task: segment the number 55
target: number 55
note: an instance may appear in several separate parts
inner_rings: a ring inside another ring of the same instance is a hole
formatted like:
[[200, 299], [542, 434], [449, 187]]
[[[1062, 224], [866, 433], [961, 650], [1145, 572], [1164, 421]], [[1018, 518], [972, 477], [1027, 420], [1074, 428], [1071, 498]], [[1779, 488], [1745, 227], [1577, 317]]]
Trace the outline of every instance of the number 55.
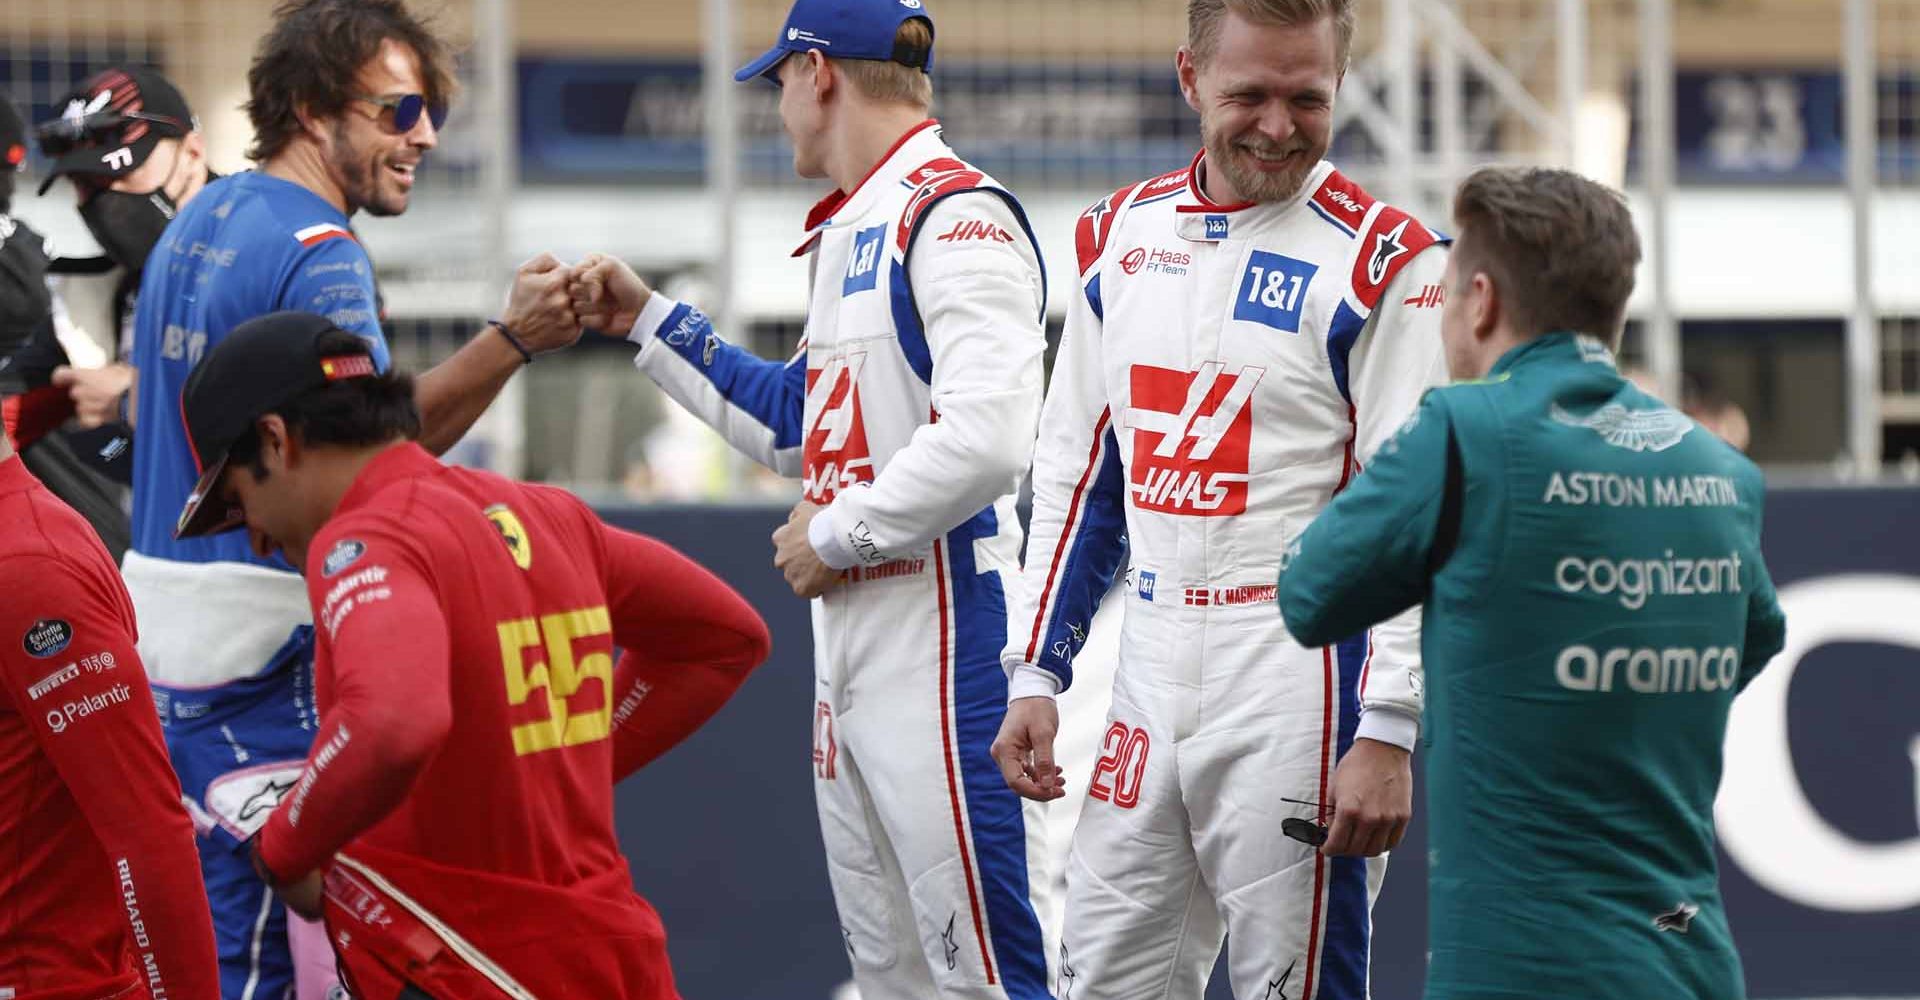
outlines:
[[[611, 654], [599, 650], [575, 660], [574, 641], [611, 634], [610, 617], [605, 605], [594, 608], [500, 622], [498, 628], [508, 701], [513, 706], [525, 705], [536, 690], [544, 691], [549, 717], [512, 726], [512, 736], [516, 753], [523, 756], [559, 747], [593, 742], [610, 736], [612, 665]], [[599, 680], [602, 689], [598, 707], [576, 714], [569, 709], [569, 701], [588, 680]], [[523, 649], [544, 646], [545, 661], [527, 669]]]

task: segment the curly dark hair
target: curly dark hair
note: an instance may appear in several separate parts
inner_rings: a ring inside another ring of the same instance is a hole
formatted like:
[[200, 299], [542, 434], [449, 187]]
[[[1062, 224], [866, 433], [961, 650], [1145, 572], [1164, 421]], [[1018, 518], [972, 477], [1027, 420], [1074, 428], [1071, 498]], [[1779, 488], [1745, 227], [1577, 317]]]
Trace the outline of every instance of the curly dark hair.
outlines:
[[254, 129], [254, 142], [246, 156], [260, 162], [280, 154], [301, 128], [297, 112], [303, 106], [311, 116], [334, 116], [344, 109], [362, 67], [376, 56], [383, 41], [391, 39], [409, 47], [417, 54], [429, 104], [443, 105], [452, 99], [456, 85], [450, 69], [451, 58], [444, 43], [399, 0], [285, 0], [274, 10], [275, 24], [261, 42], [248, 73], [249, 95], [245, 108]]

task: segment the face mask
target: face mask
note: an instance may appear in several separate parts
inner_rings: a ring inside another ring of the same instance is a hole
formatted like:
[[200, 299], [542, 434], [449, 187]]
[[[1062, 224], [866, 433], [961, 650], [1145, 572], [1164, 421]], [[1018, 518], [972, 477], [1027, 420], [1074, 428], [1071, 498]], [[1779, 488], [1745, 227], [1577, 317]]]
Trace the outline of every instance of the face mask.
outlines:
[[120, 192], [109, 190], [99, 191], [80, 206], [79, 212], [90, 231], [105, 253], [117, 263], [133, 272], [139, 272], [168, 225], [178, 212], [178, 205], [167, 192], [185, 158], [183, 150], [174, 150], [174, 159], [168, 174], [155, 189], [142, 193]]
[[79, 211], [88, 228], [107, 255], [120, 265], [134, 271], [141, 269], [169, 223], [177, 213], [177, 207], [163, 187], [141, 194], [107, 190], [98, 192], [80, 207]]

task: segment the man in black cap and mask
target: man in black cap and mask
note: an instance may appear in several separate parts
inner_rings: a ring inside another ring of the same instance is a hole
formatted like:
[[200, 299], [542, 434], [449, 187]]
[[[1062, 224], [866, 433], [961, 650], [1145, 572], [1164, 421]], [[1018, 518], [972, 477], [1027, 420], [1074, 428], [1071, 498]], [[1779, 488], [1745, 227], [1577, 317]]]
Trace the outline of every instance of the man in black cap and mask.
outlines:
[[88, 520], [116, 560], [130, 540], [124, 484], [130, 471], [130, 442], [124, 426], [106, 423], [117, 417], [118, 397], [126, 388], [129, 370], [84, 372], [90, 394], [104, 397], [94, 407], [105, 414], [88, 428], [61, 429], [75, 411], [75, 374], [56, 332], [61, 304], [48, 287], [48, 273], [60, 273], [66, 263], [53, 258], [47, 242], [34, 230], [7, 214], [19, 171], [25, 166], [27, 134], [25, 124], [10, 101], [0, 94], [0, 412], [25, 464], [56, 495]]
[[[80, 215], [111, 264], [123, 270], [113, 293], [119, 355], [127, 355], [135, 297], [146, 258], [175, 214], [216, 175], [207, 166], [205, 141], [181, 92], [154, 69], [121, 64], [101, 70], [55, 104], [61, 115], [36, 128], [39, 150], [54, 163], [38, 190], [43, 194], [62, 176], [72, 185]], [[122, 398], [133, 385], [133, 368], [117, 361], [99, 369], [64, 368], [55, 372], [56, 383], [69, 389], [82, 426], [97, 426], [119, 420]]]
[[[214, 176], [207, 167], [204, 141], [181, 93], [154, 70], [133, 66], [114, 66], [98, 72], [55, 104], [61, 115], [35, 128], [39, 149], [53, 164], [38, 190], [43, 194], [62, 176], [71, 182], [81, 217], [107, 256], [96, 258], [51, 258], [36, 236], [27, 241], [38, 250], [31, 267], [20, 257], [8, 276], [5, 309], [32, 318], [25, 341], [9, 358], [15, 383], [0, 390], [18, 394], [8, 402], [8, 422], [28, 466], [63, 500], [85, 515], [117, 561], [130, 543], [125, 491], [131, 477], [130, 395], [135, 379], [134, 368], [120, 360], [98, 367], [76, 367], [55, 332], [60, 302], [46, 292], [45, 274], [98, 274], [119, 269], [112, 300], [117, 356], [128, 355], [134, 300], [148, 253], [178, 210]], [[15, 119], [16, 146], [25, 152]]]

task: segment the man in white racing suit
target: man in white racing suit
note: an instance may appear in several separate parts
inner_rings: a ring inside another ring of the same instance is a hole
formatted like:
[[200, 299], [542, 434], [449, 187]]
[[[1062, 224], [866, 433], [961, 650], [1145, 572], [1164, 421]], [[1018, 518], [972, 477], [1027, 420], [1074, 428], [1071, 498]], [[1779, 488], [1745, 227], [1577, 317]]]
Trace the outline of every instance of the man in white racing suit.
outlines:
[[1077, 223], [1079, 278], [1042, 418], [1029, 543], [1005, 656], [1014, 700], [994, 751], [1010, 786], [1043, 801], [1063, 794], [1051, 747], [1058, 722], [1052, 696], [1071, 681], [1070, 664], [1130, 545], [1125, 615], [1110, 717], [1072, 848], [1057, 995], [1061, 1000], [1199, 998], [1227, 933], [1235, 996], [1355, 1000], [1366, 996], [1371, 902], [1411, 812], [1409, 761], [1421, 714], [1417, 611], [1326, 649], [1303, 649], [1289, 638], [1274, 607], [1282, 542], [1305, 526], [1444, 375], [1438, 324], [1445, 241], [1322, 162], [1354, 22], [1348, 0], [1191, 0], [1189, 44], [1177, 56], [1182, 91], [1201, 116], [1204, 148], [1188, 169], [1125, 187], [1092, 206]]
[[1030, 460], [1042, 393], [1044, 277], [1024, 213], [1009, 191], [956, 157], [927, 113], [933, 24], [922, 6], [891, 0], [798, 0], [775, 49], [737, 75], [779, 74], [782, 114], [802, 177], [830, 177], [838, 187], [806, 220], [813, 279], [804, 342], [790, 363], [768, 362], [718, 338], [704, 314], [651, 292], [619, 261], [593, 256], [580, 266], [574, 303], [589, 327], [626, 334], [641, 347], [637, 367], [744, 453], [804, 483], [804, 499], [775, 536], [776, 562], [800, 596], [812, 598], [816, 665], [813, 762], [818, 810], [846, 947], [863, 1000], [951, 998], [1046, 999], [1049, 955], [1032, 897], [1045, 889], [1040, 808], [1007, 789], [987, 752], [1006, 708], [1007, 680], [998, 660], [1008, 627], [1002, 575], [1016, 572], [1021, 534], [1012, 496]]

